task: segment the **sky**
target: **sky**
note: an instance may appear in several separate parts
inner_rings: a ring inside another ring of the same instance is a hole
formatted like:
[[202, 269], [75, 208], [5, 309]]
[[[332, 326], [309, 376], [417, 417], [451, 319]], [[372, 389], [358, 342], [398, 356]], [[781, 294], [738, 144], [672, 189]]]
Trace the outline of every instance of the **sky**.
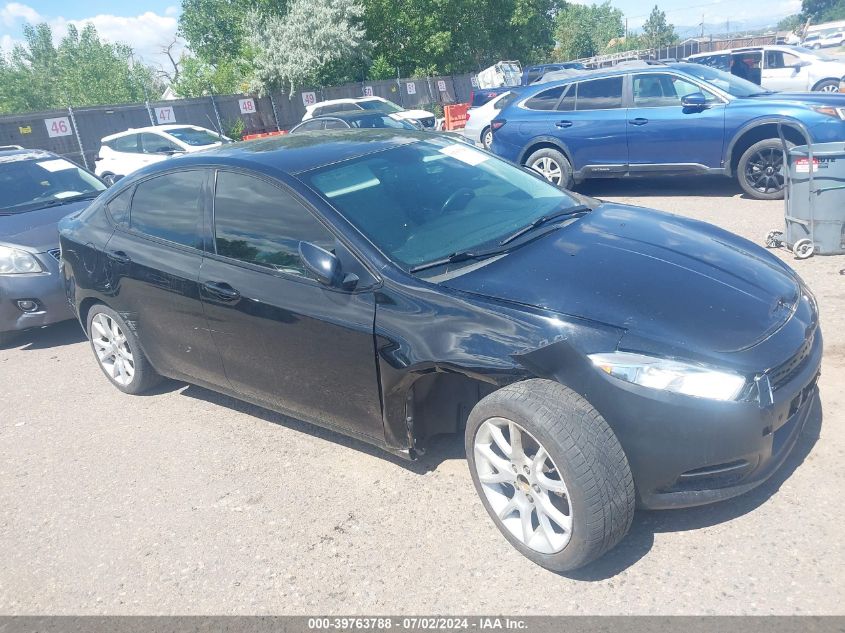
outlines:
[[[46, 22], [52, 26], [56, 40], [60, 39], [69, 24], [79, 25], [92, 21], [104, 39], [129, 44], [141, 59], [154, 65], [167, 63], [159, 49], [171, 41], [176, 31], [180, 5], [180, 0], [140, 0], [131, 3], [102, 0], [40, 0], [8, 2], [0, 0], [0, 47], [8, 51], [21, 38], [24, 23]], [[668, 21], [678, 27], [677, 31], [682, 38], [698, 34], [702, 16], [706, 24], [725, 26], [734, 31], [759, 27], [800, 10], [800, 0], [770, 0], [761, 12], [761, 3], [738, 3], [734, 0], [657, 0], [660, 8], [666, 12]], [[613, 5], [624, 12], [631, 30], [641, 27], [656, 0], [612, 0]]]

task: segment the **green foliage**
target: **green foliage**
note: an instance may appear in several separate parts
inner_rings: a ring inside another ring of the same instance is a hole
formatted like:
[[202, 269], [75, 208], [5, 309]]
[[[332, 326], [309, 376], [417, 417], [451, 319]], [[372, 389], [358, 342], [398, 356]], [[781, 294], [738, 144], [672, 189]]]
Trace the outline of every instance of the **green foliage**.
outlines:
[[52, 32], [47, 24], [24, 26], [24, 44], [16, 46], [8, 59], [0, 62], [0, 112], [21, 112], [63, 108], [69, 105], [78, 106], [145, 101], [145, 92], [158, 92], [162, 87], [155, 82], [153, 70], [133, 61], [132, 50], [124, 44], [112, 44], [101, 41], [94, 26], [89, 23], [80, 31], [72, 24], [57, 48], [53, 43]]
[[223, 122], [223, 134], [236, 141], [242, 140], [245, 128], [245, 121], [239, 117], [233, 120], [227, 120]]
[[384, 55], [378, 55], [373, 61], [368, 72], [368, 78], [371, 80], [384, 80], [396, 77], [396, 69], [392, 67]]
[[646, 21], [643, 25], [643, 33], [641, 37], [646, 48], [656, 48], [668, 46], [676, 43], [678, 39], [675, 33], [673, 25], [667, 23], [665, 12], [659, 10], [656, 4], [651, 13]]
[[557, 16], [555, 33], [558, 45], [554, 53], [555, 59], [568, 60], [592, 56], [604, 52], [611, 40], [617, 39], [624, 34], [624, 17], [621, 11], [611, 6], [610, 1], [599, 4], [588, 5], [574, 4], [567, 5]]
[[255, 52], [252, 88], [261, 93], [276, 89], [294, 91], [304, 86], [345, 80], [359, 68], [359, 78], [363, 79], [363, 71], [369, 47], [361, 23], [364, 9], [357, 0], [292, 0], [287, 14], [282, 17], [253, 13], [250, 21], [249, 42]]
[[174, 91], [181, 97], [187, 98], [204, 96], [210, 94], [232, 94], [245, 92], [248, 87], [248, 76], [251, 71], [251, 64], [245, 60], [238, 60], [222, 62], [215, 66], [204, 62], [196, 57], [183, 57], [179, 79], [173, 84]]
[[845, 0], [802, 0], [802, 10], [801, 15], [802, 21], [809, 18], [813, 24], [818, 24], [830, 21], [845, 19]]
[[778, 31], [785, 31], [796, 32], [803, 26], [804, 22], [800, 14], [793, 14], [795, 15], [788, 16], [784, 18], [778, 23], [777, 28]]

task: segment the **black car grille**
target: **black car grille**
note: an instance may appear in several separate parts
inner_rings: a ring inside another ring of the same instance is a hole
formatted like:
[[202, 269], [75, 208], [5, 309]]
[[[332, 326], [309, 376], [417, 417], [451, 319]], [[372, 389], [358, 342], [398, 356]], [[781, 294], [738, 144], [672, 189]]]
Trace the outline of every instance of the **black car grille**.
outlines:
[[435, 124], [435, 118], [433, 117], [425, 117], [427, 118], [423, 118], [419, 119], [420, 124], [425, 128], [433, 128]]
[[772, 390], [775, 391], [787, 384], [799, 373], [803, 370], [810, 356], [814, 340], [814, 336], [810, 336], [804, 343], [797, 353], [785, 362], [780, 365], [769, 372], [769, 380]]
[[58, 248], [54, 249], [52, 249], [47, 251], [49, 255], [53, 257], [56, 261], [60, 261], [61, 255], [61, 250]]

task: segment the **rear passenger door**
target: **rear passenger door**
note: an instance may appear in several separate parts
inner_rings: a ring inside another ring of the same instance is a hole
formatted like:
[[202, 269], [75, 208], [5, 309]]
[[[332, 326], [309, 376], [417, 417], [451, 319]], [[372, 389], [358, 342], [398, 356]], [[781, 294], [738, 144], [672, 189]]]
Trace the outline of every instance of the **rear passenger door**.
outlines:
[[628, 145], [626, 130], [626, 113], [623, 103], [624, 76], [618, 76], [586, 80], [571, 84], [557, 106], [553, 123], [554, 135], [562, 140], [570, 152], [575, 170], [582, 171], [584, 176], [594, 176], [624, 172], [628, 161]]
[[[374, 277], [292, 191], [277, 182], [246, 172], [221, 170], [216, 173], [214, 204], [214, 238], [202, 267], [200, 280], [205, 311], [232, 387], [246, 397], [309, 420], [363, 434], [382, 443], [384, 438], [373, 335], [375, 310]], [[357, 274], [361, 281], [351, 292], [322, 285], [305, 269], [298, 255], [300, 241], [309, 242], [337, 254], [345, 271]]]

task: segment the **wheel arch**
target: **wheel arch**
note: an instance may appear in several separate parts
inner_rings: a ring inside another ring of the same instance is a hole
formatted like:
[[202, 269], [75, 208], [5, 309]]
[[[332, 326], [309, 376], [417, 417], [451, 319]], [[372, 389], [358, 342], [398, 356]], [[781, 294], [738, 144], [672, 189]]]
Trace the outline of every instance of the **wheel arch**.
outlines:
[[815, 82], [812, 87], [810, 91], [818, 91], [821, 84], [829, 82], [833, 82], [840, 83], [841, 79], [836, 77], [825, 77]]
[[529, 156], [540, 149], [552, 149], [562, 152], [567, 159], [574, 170], [575, 168], [571, 152], [567, 146], [557, 138], [550, 136], [541, 136], [533, 139], [525, 147], [519, 155], [518, 164], [525, 165]]
[[800, 146], [806, 142], [805, 138], [804, 125], [798, 121], [792, 119], [774, 117], [761, 120], [757, 120], [746, 125], [737, 132], [729, 144], [727, 149], [725, 165], [728, 175], [735, 175], [737, 171], [737, 166], [741, 157], [746, 150], [757, 142], [768, 139], [778, 139], [778, 124], [780, 122], [785, 139]]
[[80, 302], [78, 312], [80, 322], [85, 333], [89, 335], [88, 328], [88, 315], [93, 307], [98, 304], [107, 305], [104, 301], [96, 297], [86, 297]]

